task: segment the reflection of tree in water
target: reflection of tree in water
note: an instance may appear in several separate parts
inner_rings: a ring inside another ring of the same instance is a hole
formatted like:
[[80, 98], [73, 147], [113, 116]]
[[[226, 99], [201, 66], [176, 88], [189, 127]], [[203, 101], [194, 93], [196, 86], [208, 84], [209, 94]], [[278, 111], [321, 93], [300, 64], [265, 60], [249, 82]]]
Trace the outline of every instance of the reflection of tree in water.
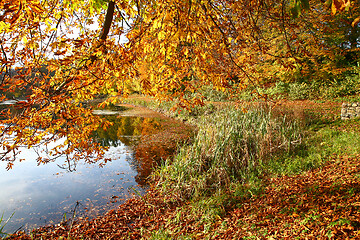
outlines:
[[136, 182], [142, 185], [146, 185], [147, 179], [151, 173], [154, 167], [155, 167], [163, 161], [173, 156], [177, 148], [178, 144], [182, 144], [189, 139], [191, 129], [182, 125], [178, 125], [170, 128], [167, 128], [154, 134], [148, 135], [142, 135], [142, 136], [135, 148], [135, 156], [133, 164], [136, 168], [138, 174], [135, 178]]
[[135, 178], [136, 182], [142, 185], [146, 185], [148, 176], [150, 175], [154, 167], [156, 167], [161, 161], [166, 159], [173, 155], [173, 154], [176, 149], [176, 141], [162, 141], [158, 138], [161, 133], [159, 134], [144, 136], [141, 138], [135, 150], [135, 157], [133, 160], [133, 164], [136, 168], [138, 174]]
[[104, 116], [105, 119], [114, 124], [106, 129], [100, 128], [93, 134], [94, 139], [99, 142], [104, 146], [112, 146], [116, 147], [120, 145], [120, 141], [128, 146], [134, 145], [134, 143], [138, 137], [142, 134], [143, 124], [144, 120], [146, 122], [144, 118], [138, 117], [130, 117], [108, 116]]
[[142, 123], [145, 119], [138, 117], [120, 117], [120, 123], [116, 131], [116, 134], [119, 140], [128, 146], [132, 146], [134, 143], [134, 136], [140, 136], [141, 134]]
[[166, 121], [155, 118], [129, 117], [116, 116], [104, 116], [105, 119], [113, 123], [113, 125], [108, 127], [106, 130], [100, 128], [94, 133], [93, 137], [104, 146], [119, 146], [121, 142], [128, 146], [134, 147], [135, 151], [135, 156], [127, 159], [133, 169], [139, 173], [135, 178], [136, 182], [140, 185], [146, 185], [147, 179], [154, 167], [162, 161], [172, 156], [178, 144], [185, 141], [189, 137], [191, 130], [190, 128], [180, 123], [172, 121]]

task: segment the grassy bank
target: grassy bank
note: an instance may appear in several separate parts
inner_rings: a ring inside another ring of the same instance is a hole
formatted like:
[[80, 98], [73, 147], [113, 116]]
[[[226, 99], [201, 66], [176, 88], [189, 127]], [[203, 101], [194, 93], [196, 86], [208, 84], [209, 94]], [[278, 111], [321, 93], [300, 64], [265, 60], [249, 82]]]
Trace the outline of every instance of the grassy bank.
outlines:
[[[197, 216], [197, 222], [199, 226], [205, 226], [204, 232], [209, 231], [209, 237], [213, 232], [215, 222], [225, 217], [231, 209], [235, 209], [249, 199], [255, 199], [264, 195], [270, 179], [302, 175], [314, 170], [321, 168], [338, 158], [349, 157], [356, 157], [360, 152], [360, 140], [358, 124], [359, 120], [341, 121], [339, 103], [323, 103], [307, 101], [302, 107], [302, 102], [288, 102], [282, 106], [272, 109], [267, 106], [252, 108], [245, 112], [235, 108], [227, 107], [214, 111], [214, 105], [202, 107], [203, 114], [199, 116], [193, 115], [192, 121], [198, 125], [199, 131], [192, 145], [183, 146], [173, 160], [168, 160], [157, 171], [155, 176], [159, 189], [166, 195], [171, 195], [176, 199], [190, 202], [184, 209], [178, 208], [178, 215], [188, 215]], [[153, 238], [177, 236], [181, 230], [171, 230], [161, 229]], [[191, 113], [176, 116], [189, 119]], [[213, 109], [209, 115], [208, 109]], [[181, 225], [181, 220], [176, 223]]]
[[[303, 101], [293, 102], [287, 101], [278, 106], [258, 105], [244, 111], [240, 108], [225, 106], [205, 106], [202, 114], [193, 115], [191, 121], [198, 126], [198, 133], [192, 142], [180, 147], [176, 157], [167, 160], [156, 170], [153, 176], [155, 185], [149, 193], [142, 198], [130, 200], [120, 208], [90, 221], [79, 222], [71, 227], [65, 224], [36, 230], [30, 235], [19, 235], [13, 238], [22, 239], [45, 239], [52, 238], [59, 239], [61, 235], [66, 239], [237, 239], [261, 239], [302, 238], [319, 239], [355, 237], [360, 236], [360, 204], [360, 167], [360, 120], [340, 121], [340, 103]], [[190, 119], [191, 113], [180, 113]], [[149, 106], [153, 104], [142, 100]]]
[[157, 173], [159, 177], [158, 181], [162, 189], [166, 192], [173, 190], [182, 198], [198, 198], [230, 190], [237, 191], [238, 188], [252, 179], [260, 178], [264, 173], [264, 166], [273, 159], [273, 156], [283, 153], [290, 154], [297, 147], [301, 145], [302, 134], [298, 123], [287, 118], [287, 116], [274, 116], [270, 110], [260, 106], [256, 109], [250, 109], [245, 112], [231, 107], [227, 107], [218, 111], [211, 115], [204, 116], [198, 120], [199, 131], [191, 146], [183, 146], [173, 160], [167, 161], [160, 169]]

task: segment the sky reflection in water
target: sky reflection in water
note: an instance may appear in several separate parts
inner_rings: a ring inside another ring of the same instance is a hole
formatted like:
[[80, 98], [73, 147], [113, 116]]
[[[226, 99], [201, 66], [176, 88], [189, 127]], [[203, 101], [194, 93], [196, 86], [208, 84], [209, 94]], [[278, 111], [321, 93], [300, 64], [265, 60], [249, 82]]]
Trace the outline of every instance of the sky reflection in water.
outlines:
[[134, 140], [131, 136], [141, 134], [142, 118], [115, 118], [123, 124], [115, 125], [107, 132], [99, 131], [95, 137], [111, 146], [105, 157], [113, 159], [102, 168], [95, 164], [91, 165], [79, 163], [74, 172], [69, 172], [58, 167], [57, 162], [63, 163], [65, 159], [59, 159], [54, 163], [37, 166], [36, 161], [37, 155], [33, 149], [23, 149], [19, 158], [26, 158], [26, 161], [16, 163], [11, 171], [5, 171], [5, 162], [0, 162], [0, 215], [4, 213], [5, 220], [14, 212], [14, 215], [4, 229], [10, 233], [20, 228], [29, 229], [37, 226], [60, 222], [66, 214], [67, 219], [72, 216], [72, 212], [79, 201], [76, 216], [94, 216], [117, 206], [135, 193], [134, 189], [144, 194], [146, 186], [139, 186], [135, 179], [138, 173], [132, 164], [139, 164], [131, 147], [127, 146], [133, 144]]

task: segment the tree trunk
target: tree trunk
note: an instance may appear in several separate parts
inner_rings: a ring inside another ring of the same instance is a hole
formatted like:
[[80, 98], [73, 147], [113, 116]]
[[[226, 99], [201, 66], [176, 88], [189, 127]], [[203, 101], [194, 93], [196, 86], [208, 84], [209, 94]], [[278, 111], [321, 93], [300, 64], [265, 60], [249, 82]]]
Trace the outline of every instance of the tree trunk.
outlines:
[[105, 18], [104, 24], [103, 25], [102, 30], [100, 34], [100, 40], [106, 40], [108, 34], [110, 29], [113, 18], [115, 6], [115, 2], [113, 1], [109, 1], [109, 2], [106, 15]]

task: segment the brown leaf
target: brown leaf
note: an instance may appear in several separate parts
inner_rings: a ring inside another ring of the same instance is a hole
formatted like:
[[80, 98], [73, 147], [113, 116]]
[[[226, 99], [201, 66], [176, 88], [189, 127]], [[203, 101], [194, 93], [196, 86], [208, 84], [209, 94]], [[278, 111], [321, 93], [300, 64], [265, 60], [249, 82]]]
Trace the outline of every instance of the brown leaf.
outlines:
[[340, 12], [344, 10], [348, 7], [350, 6], [350, 0], [333, 0], [332, 2], [332, 6], [331, 8], [332, 14], [336, 14], [337, 11]]

